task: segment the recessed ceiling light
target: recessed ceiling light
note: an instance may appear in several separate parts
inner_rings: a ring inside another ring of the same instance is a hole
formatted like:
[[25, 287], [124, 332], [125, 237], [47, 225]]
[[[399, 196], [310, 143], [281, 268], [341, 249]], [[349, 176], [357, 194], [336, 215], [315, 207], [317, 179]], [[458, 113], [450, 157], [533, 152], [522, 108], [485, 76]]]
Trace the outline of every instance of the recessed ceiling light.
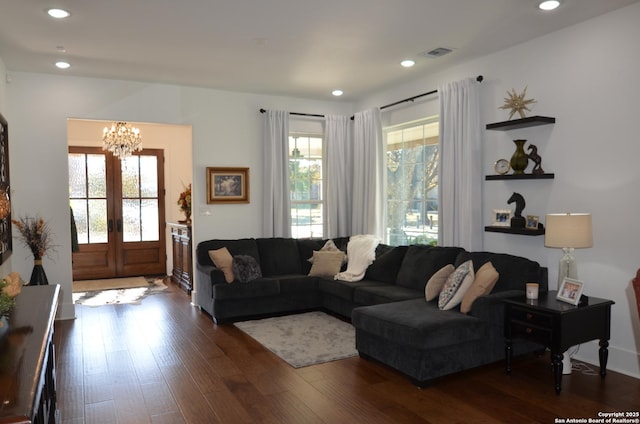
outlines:
[[47, 10], [47, 12], [51, 17], [59, 19], [65, 18], [70, 16], [70, 12], [67, 11], [63, 9], [56, 8], [52, 8]]
[[55, 66], [60, 69], [66, 69], [70, 67], [70, 64], [67, 62], [61, 61], [59, 61], [55, 63]]
[[400, 62], [400, 63], [402, 67], [409, 68], [415, 65], [415, 61], [410, 59], [406, 59]]
[[337, 89], [332, 91], [332, 95], [337, 96], [335, 97], [343, 95], [343, 91], [339, 89]]
[[541, 10], [548, 11], [553, 10], [560, 6], [560, 1], [558, 0], [545, 0], [540, 2], [538, 6]]

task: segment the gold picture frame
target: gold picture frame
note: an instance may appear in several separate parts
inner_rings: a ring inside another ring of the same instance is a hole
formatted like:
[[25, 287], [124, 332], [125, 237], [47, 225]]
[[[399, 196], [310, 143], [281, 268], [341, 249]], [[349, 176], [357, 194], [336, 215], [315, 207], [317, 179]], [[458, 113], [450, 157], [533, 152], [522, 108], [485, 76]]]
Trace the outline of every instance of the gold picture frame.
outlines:
[[535, 230], [539, 229], [539, 216], [529, 215], [527, 215], [526, 218], [526, 226], [525, 224], [526, 229]]
[[206, 167], [207, 195], [207, 204], [221, 204], [250, 203], [249, 188], [249, 168], [245, 167]]

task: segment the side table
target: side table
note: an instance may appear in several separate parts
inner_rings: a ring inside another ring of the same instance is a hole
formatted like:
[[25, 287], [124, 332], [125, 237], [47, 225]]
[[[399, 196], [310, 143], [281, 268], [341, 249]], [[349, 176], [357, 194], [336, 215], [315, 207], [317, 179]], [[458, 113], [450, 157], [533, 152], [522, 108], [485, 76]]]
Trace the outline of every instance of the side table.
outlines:
[[561, 392], [562, 364], [563, 354], [569, 347], [593, 340], [598, 338], [600, 347], [599, 352], [600, 374], [603, 379], [606, 374], [606, 367], [608, 356], [608, 341], [610, 337], [611, 307], [615, 302], [609, 300], [583, 296], [579, 305], [575, 306], [555, 299], [557, 291], [550, 291], [545, 293], [541, 293], [538, 300], [529, 300], [524, 296], [505, 299], [505, 344], [506, 372], [511, 373], [512, 357], [512, 339], [517, 338], [522, 338], [539, 343], [550, 349], [553, 368], [556, 394]]

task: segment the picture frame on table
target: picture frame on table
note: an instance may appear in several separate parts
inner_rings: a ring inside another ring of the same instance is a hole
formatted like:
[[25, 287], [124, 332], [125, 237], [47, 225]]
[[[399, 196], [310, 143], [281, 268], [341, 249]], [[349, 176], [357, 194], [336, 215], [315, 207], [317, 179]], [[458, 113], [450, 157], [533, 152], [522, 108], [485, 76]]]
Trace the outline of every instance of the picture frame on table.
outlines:
[[584, 283], [581, 281], [567, 277], [565, 277], [562, 282], [557, 292], [556, 299], [573, 305], [578, 305], [584, 288]]
[[526, 229], [535, 230], [537, 230], [539, 226], [539, 216], [530, 215], [526, 215], [526, 223], [525, 225]]
[[207, 204], [215, 204], [250, 203], [249, 188], [249, 168], [245, 167], [206, 167], [207, 195]]
[[492, 226], [505, 227], [510, 227], [510, 222], [512, 215], [512, 210], [508, 209], [493, 209], [493, 215]]

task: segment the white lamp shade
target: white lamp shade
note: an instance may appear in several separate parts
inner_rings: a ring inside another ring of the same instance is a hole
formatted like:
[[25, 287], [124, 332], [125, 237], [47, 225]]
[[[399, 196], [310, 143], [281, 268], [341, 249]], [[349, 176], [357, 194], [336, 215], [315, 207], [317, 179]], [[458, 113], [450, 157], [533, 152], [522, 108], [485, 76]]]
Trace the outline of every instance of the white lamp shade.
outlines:
[[562, 214], [546, 214], [545, 246], [553, 248], [587, 248], [593, 246], [592, 225], [592, 219], [591, 214], [585, 213], [566, 213]]

